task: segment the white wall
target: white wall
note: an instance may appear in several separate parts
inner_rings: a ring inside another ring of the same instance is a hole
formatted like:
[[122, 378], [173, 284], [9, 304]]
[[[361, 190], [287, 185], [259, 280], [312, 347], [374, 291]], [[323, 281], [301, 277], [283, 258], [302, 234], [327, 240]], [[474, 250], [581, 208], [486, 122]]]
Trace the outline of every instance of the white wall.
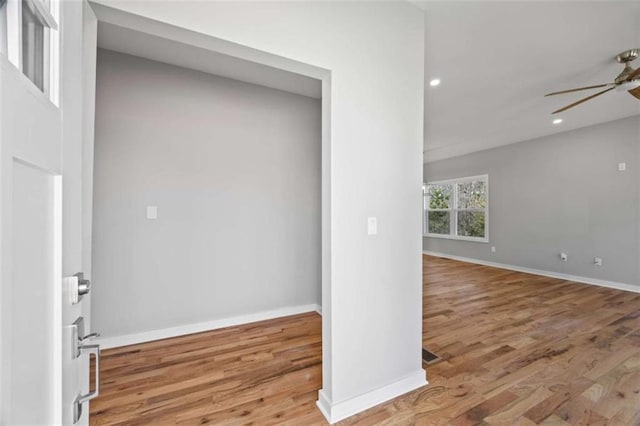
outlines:
[[[324, 117], [323, 125], [330, 123], [330, 133], [323, 136], [323, 153], [327, 153], [322, 175], [327, 198], [323, 200], [323, 261], [328, 262], [323, 275], [323, 406], [327, 415], [333, 420], [424, 383], [424, 373], [421, 367], [421, 213], [424, 16], [421, 11], [407, 2], [248, 2], [149, 1], [143, 2], [100, 0], [101, 4], [273, 54], [330, 70], [331, 89], [323, 96], [330, 105], [330, 115]], [[370, 215], [378, 218], [379, 232], [377, 236], [367, 236], [367, 219]]]
[[[92, 308], [94, 326], [105, 338], [210, 321], [290, 307], [320, 304], [321, 292], [320, 253], [320, 170], [321, 128], [319, 100], [220, 77], [101, 49], [98, 54], [97, 81], [94, 211], [94, 293]], [[158, 206], [158, 220], [146, 220], [147, 205]]]
[[[489, 174], [489, 244], [424, 237], [424, 249], [428, 251], [521, 267], [628, 285], [640, 290], [640, 274], [638, 260], [640, 253], [638, 230], [640, 226], [640, 211], [638, 207], [640, 176], [638, 159], [640, 152], [640, 116], [628, 118], [426, 164], [424, 172], [425, 182], [483, 174]], [[568, 253], [568, 262], [562, 262], [558, 256], [560, 252]], [[626, 171], [618, 172], [618, 163], [626, 162]], [[594, 265], [595, 256], [603, 259], [603, 266]], [[490, 251], [491, 246], [496, 247], [496, 253]]]

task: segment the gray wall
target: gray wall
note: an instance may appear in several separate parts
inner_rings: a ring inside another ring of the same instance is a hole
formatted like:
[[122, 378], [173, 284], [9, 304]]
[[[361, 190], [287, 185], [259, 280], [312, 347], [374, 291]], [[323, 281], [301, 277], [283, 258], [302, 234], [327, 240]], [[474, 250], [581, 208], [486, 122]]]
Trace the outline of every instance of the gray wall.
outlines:
[[[98, 54], [93, 242], [93, 327], [107, 337], [200, 322], [285, 307], [321, 303], [320, 249], [320, 199], [321, 101], [100, 49]], [[146, 220], [147, 205], [158, 205], [158, 220]]]
[[[489, 174], [489, 244], [483, 243], [427, 238], [422, 239], [424, 250], [524, 267], [628, 284], [640, 285], [639, 254], [639, 189], [640, 116], [616, 121], [449, 159], [425, 164], [424, 173], [425, 182], [451, 178], [484, 174]], [[603, 267], [593, 265], [593, 257], [603, 257]], [[616, 165], [626, 161], [627, 171], [619, 172]], [[568, 262], [560, 262], [559, 252], [568, 253]], [[490, 246], [496, 246], [496, 253], [491, 253]]]

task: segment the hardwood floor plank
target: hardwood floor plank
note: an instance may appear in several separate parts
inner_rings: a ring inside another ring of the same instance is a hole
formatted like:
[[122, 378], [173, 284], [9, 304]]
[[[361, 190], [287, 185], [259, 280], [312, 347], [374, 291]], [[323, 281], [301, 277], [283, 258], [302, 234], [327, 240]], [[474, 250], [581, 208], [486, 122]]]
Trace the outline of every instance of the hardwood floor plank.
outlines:
[[[425, 346], [442, 357], [443, 361], [427, 367], [429, 385], [340, 422], [345, 425], [447, 425], [451, 424], [552, 425], [585, 424], [640, 425], [640, 295], [622, 291], [432, 257], [423, 256], [423, 339]], [[321, 317], [311, 313], [102, 351], [101, 395], [91, 403], [91, 425], [169, 425], [173, 424], [276, 425], [327, 425], [315, 404], [321, 384]]]
[[544, 423], [556, 410], [581, 393], [593, 383], [590, 380], [581, 378], [571, 380], [569, 384], [552, 385], [548, 387], [549, 391], [553, 392], [550, 396], [527, 410], [524, 414], [525, 417], [538, 424]]
[[493, 413], [499, 410], [518, 398], [516, 394], [506, 391], [492, 397], [473, 407], [452, 420], [450, 424], [453, 426], [474, 425], [478, 424], [482, 422]]
[[538, 387], [529, 394], [498, 410], [493, 414], [483, 419], [484, 422], [495, 425], [516, 424], [519, 420], [524, 419], [525, 422], [530, 420], [522, 415], [528, 410], [549, 397], [552, 393], [547, 389], [543, 387]]

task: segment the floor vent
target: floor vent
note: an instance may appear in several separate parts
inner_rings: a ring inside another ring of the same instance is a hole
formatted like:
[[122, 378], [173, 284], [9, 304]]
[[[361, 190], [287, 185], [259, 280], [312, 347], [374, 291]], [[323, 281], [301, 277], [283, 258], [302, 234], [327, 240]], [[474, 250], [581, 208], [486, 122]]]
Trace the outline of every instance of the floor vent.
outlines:
[[423, 348], [422, 351], [422, 356], [423, 362], [424, 362], [429, 365], [429, 364], [433, 364], [441, 360], [441, 358], [432, 352], [428, 350]]

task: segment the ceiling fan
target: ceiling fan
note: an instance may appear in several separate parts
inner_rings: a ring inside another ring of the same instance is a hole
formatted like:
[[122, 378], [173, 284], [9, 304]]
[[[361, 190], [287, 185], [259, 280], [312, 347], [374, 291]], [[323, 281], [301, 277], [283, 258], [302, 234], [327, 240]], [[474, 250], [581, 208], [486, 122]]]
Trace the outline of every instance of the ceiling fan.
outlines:
[[601, 95], [612, 90], [621, 91], [626, 90], [636, 98], [640, 99], [640, 67], [634, 70], [629, 64], [639, 56], [640, 50], [636, 48], [624, 51], [615, 57], [617, 62], [624, 65], [624, 70], [615, 78], [614, 82], [560, 91], [547, 94], [544, 96], [551, 96], [585, 90], [600, 88], [607, 88], [599, 92], [579, 100], [553, 112], [552, 114], [562, 112]]

